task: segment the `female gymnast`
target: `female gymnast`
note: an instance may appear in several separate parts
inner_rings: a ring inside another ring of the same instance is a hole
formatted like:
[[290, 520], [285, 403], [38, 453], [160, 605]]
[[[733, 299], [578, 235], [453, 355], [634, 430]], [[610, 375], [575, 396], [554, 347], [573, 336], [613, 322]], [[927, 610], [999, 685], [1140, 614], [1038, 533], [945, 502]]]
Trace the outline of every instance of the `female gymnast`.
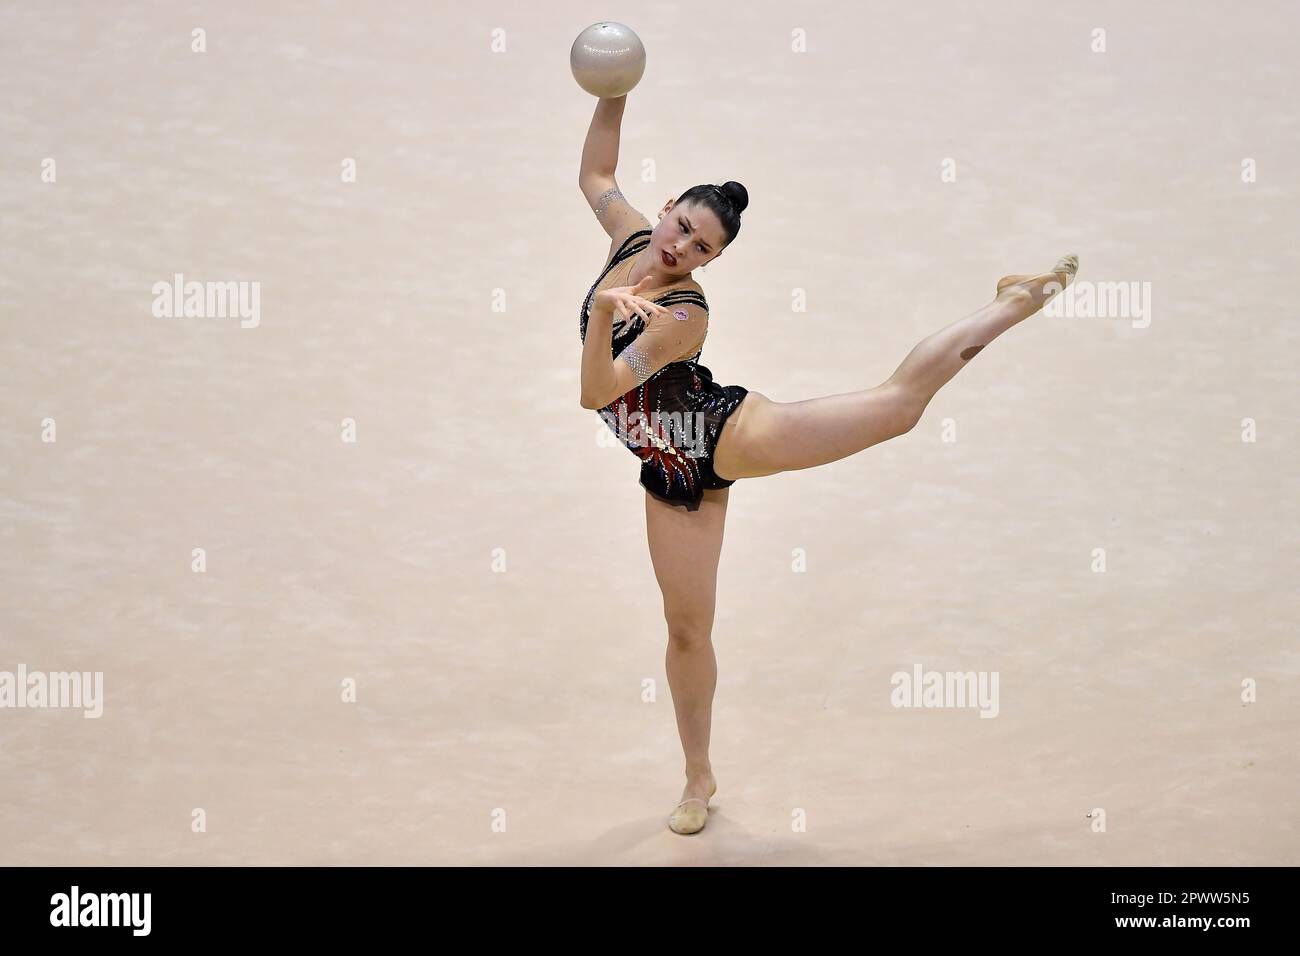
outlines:
[[625, 96], [598, 100], [582, 153], [579, 186], [612, 243], [605, 268], [586, 295], [580, 313], [582, 407], [596, 410], [641, 461], [650, 557], [662, 595], [668, 635], [666, 669], [685, 758], [686, 781], [681, 799], [667, 821], [674, 832], [685, 834], [702, 830], [716, 785], [709, 758], [711, 711], [717, 672], [711, 633], [715, 610], [716, 580], [730, 486], [734, 481], [831, 463], [911, 430], [939, 388], [997, 336], [1035, 313], [1075, 277], [1078, 258], [1066, 255], [1048, 273], [1002, 277], [991, 303], [919, 341], [887, 381], [873, 388], [790, 403], [776, 402], [738, 385], [720, 386], [700, 360], [708, 323], [708, 305], [692, 270], [719, 258], [736, 236], [749, 195], [740, 183], [695, 186], [662, 207], [655, 227], [622, 196], [615, 177]]

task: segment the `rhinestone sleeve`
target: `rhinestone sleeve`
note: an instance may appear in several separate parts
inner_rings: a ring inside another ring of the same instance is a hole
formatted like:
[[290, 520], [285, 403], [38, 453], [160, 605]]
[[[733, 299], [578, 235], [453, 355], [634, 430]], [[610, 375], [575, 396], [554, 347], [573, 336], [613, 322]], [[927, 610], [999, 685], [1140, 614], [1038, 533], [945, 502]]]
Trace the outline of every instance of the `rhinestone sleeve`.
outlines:
[[643, 383], [653, 375], [653, 366], [650, 360], [638, 345], [638, 341], [634, 341], [625, 348], [617, 357], [623, 359], [635, 373], [637, 386]]
[[618, 187], [613, 187], [602, 194], [599, 198], [594, 208], [595, 215], [599, 218], [604, 214], [610, 203], [617, 199], [626, 201]]

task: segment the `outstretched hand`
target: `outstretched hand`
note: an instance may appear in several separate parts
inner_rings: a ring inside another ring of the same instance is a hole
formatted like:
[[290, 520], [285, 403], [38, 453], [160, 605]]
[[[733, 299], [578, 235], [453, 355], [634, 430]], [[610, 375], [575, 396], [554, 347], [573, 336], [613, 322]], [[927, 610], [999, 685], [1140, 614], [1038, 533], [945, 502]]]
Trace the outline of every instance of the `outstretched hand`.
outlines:
[[648, 322], [656, 315], [669, 315], [668, 310], [642, 297], [641, 293], [653, 288], [650, 275], [647, 275], [634, 286], [615, 287], [597, 293], [594, 299], [595, 306], [625, 320], [630, 319], [632, 312], [641, 315]]

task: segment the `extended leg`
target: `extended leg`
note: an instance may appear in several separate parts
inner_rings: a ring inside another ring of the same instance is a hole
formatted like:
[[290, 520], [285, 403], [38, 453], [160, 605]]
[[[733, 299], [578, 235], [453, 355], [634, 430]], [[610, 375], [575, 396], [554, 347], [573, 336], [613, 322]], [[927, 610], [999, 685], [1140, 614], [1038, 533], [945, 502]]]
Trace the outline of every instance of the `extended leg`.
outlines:
[[1010, 276], [1000, 282], [997, 297], [983, 308], [926, 337], [914, 347], [888, 380], [875, 388], [790, 403], [777, 403], [753, 391], [732, 417], [719, 440], [714, 459], [715, 472], [724, 479], [761, 476], [830, 463], [912, 430], [936, 392], [998, 335], [1032, 315], [1072, 279], [1078, 262], [1067, 256], [1053, 271], [1036, 276]]

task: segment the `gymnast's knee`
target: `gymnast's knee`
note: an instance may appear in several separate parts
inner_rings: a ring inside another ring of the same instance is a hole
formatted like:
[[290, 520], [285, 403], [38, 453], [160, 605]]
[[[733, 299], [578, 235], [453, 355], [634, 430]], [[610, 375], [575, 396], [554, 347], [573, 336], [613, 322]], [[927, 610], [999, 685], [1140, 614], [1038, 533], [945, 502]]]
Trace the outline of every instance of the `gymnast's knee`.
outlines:
[[901, 383], [894, 383], [887, 386], [893, 391], [888, 405], [889, 429], [896, 438], [913, 430], [920, 421], [932, 397], [909, 385]]
[[678, 649], [690, 649], [707, 645], [711, 638], [711, 623], [703, 621], [697, 615], [673, 615], [665, 614], [669, 644]]

